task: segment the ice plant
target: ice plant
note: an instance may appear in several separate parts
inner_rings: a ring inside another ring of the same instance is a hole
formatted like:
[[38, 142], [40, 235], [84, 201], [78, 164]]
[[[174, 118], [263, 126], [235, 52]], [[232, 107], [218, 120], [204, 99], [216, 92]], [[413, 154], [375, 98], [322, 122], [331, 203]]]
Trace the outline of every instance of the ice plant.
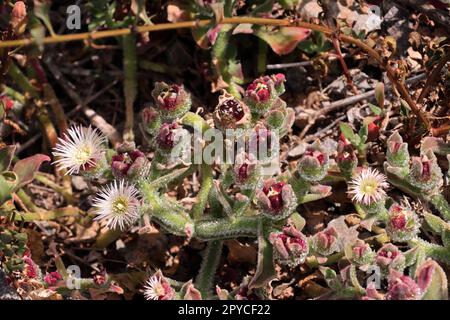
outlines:
[[346, 257], [353, 263], [359, 266], [363, 266], [370, 265], [373, 261], [375, 257], [375, 252], [371, 249], [370, 245], [362, 240], [358, 239], [355, 243], [346, 247], [345, 250]]
[[153, 135], [158, 132], [158, 131], [162, 124], [161, 116], [159, 112], [155, 109], [151, 107], [146, 107], [141, 111], [142, 127], [146, 132], [152, 135]]
[[[441, 193], [444, 179], [435, 154], [446, 157], [450, 148], [444, 141], [425, 139], [418, 156], [410, 158], [407, 145], [397, 131], [388, 140], [383, 173], [372, 164], [368, 147], [384, 140], [368, 138], [374, 128], [365, 121], [357, 133], [354, 124], [341, 124], [341, 137], [338, 143], [331, 141], [315, 142], [305, 147], [303, 154], [292, 155], [298, 162], [297, 166], [280, 165], [278, 158], [281, 138], [291, 129], [296, 113], [279, 97], [284, 91], [285, 77], [281, 74], [259, 77], [249, 85], [243, 99], [233, 89], [220, 95], [213, 114], [188, 112], [192, 102], [182, 85], [157, 83], [152, 93], [156, 104], [142, 110], [140, 127], [151, 153], [132, 144], [126, 144], [114, 150], [106, 150], [106, 140], [91, 128], [74, 127], [57, 145], [65, 150], [65, 169], [70, 170], [69, 174], [90, 172], [97, 167], [104, 168], [103, 178], [113, 181], [101, 190], [93, 202], [95, 219], [104, 221], [108, 228], [126, 230], [143, 214], [163, 231], [186, 239], [206, 242], [201, 265], [195, 278], [184, 283], [173, 282], [158, 272], [149, 279], [143, 289], [146, 299], [211, 299], [216, 294], [222, 299], [254, 299], [268, 297], [270, 281], [276, 277], [275, 262], [287, 268], [306, 264], [305, 271], [319, 268], [334, 297], [372, 299], [417, 298], [415, 283], [429, 296], [444, 296], [443, 276], [436, 264], [421, 265], [430, 257], [444, 263], [450, 263], [450, 231], [446, 220], [450, 220], [450, 207]], [[225, 240], [239, 238], [255, 239], [258, 246], [256, 270], [252, 276], [248, 276], [230, 292], [215, 286]], [[398, 191], [403, 191], [412, 197], [432, 203], [443, 218], [427, 212], [423, 213], [426, 228], [442, 245], [421, 240], [421, 225], [415, 212], [409, 207], [396, 204]], [[358, 214], [345, 215], [348, 198], [337, 195], [317, 205], [318, 211], [326, 211], [317, 222], [304, 228], [312, 219], [304, 219], [304, 204], [327, 197], [340, 188], [349, 195]], [[371, 267], [380, 267], [383, 276], [380, 292], [359, 283]], [[212, 131], [217, 135], [212, 139], [225, 142], [214, 153], [212, 163], [194, 162], [196, 155], [204, 155], [215, 144], [205, 136]], [[220, 150], [233, 150], [232, 162], [217, 161]], [[174, 186], [185, 185], [186, 180], [195, 182], [185, 190], [189, 195], [173, 190]], [[395, 270], [410, 275], [399, 275], [388, 278]], [[394, 188], [391, 199], [386, 191], [390, 185]], [[181, 158], [189, 153], [189, 162]], [[334, 213], [340, 218], [329, 219]], [[437, 278], [440, 286], [433, 286]], [[67, 165], [68, 156], [73, 160]], [[401, 251], [394, 243], [401, 245]], [[99, 177], [91, 174], [88, 178]]]
[[223, 130], [230, 129], [235, 129], [239, 127], [243, 127], [248, 124], [250, 117], [250, 110], [244, 102], [240, 101], [231, 95], [227, 93], [223, 93], [219, 98], [219, 102], [213, 114], [216, 127]]
[[96, 129], [94, 129], [90, 126], [87, 128], [80, 126], [73, 126], [68, 130], [67, 134], [64, 134], [64, 139], [60, 138], [53, 150], [53, 154], [56, 159], [54, 162], [60, 170], [65, 169], [67, 174], [90, 173], [94, 174], [102, 171], [104, 164], [106, 138]]
[[189, 93], [187, 93], [183, 86], [175, 84], [169, 85], [163, 82], [157, 82], [154, 89], [151, 93], [163, 118], [166, 120], [171, 120], [184, 115], [191, 107], [191, 99]]
[[124, 230], [136, 221], [140, 215], [139, 211], [140, 205], [140, 201], [138, 197], [139, 192], [135, 187], [122, 180], [118, 183], [117, 180], [108, 186], [104, 187], [93, 201], [93, 205], [95, 209], [96, 220], [105, 220], [107, 223], [107, 227], [111, 229], [119, 229]]
[[250, 108], [251, 112], [257, 116], [261, 116], [265, 113], [272, 107], [278, 96], [284, 92], [284, 79], [280, 76], [263, 76], [259, 78], [254, 80], [251, 84], [249, 84], [245, 92], [245, 96], [244, 100]]
[[296, 204], [296, 198], [290, 185], [283, 182], [278, 182], [274, 179], [270, 179], [265, 181], [262, 189], [257, 191], [257, 197], [259, 205], [261, 209], [262, 214], [271, 219], [275, 220], [279, 220], [283, 219], [287, 217], [295, 210]]
[[353, 146], [342, 135], [338, 143], [336, 161], [341, 171], [347, 178], [351, 178], [352, 175], [358, 164], [358, 159]]
[[327, 154], [317, 149], [307, 149], [304, 155], [298, 164], [298, 170], [300, 177], [307, 181], [312, 182], [317, 182], [323, 179], [327, 175], [328, 165], [329, 160]]
[[158, 134], [155, 138], [155, 144], [159, 153], [167, 157], [182, 157], [184, 151], [188, 147], [186, 139], [189, 138], [188, 132], [175, 122], [171, 123], [164, 123], [159, 130]]
[[260, 166], [255, 156], [251, 152], [250, 154], [242, 152], [236, 156], [233, 173], [235, 183], [242, 188], [246, 189], [250, 188], [254, 188], [260, 179]]
[[391, 165], [395, 165], [397, 167], [403, 167], [408, 166], [409, 162], [409, 157], [408, 144], [403, 142], [403, 140], [397, 130], [387, 139], [387, 152], [386, 156], [388, 161]]
[[329, 227], [324, 230], [317, 233], [311, 238], [311, 251], [322, 256], [327, 256], [340, 250], [338, 239], [338, 233], [334, 227]]
[[348, 185], [348, 194], [355, 203], [362, 206], [370, 213], [375, 213], [383, 205], [386, 198], [386, 190], [389, 186], [386, 177], [381, 173], [375, 169], [371, 168], [363, 168], [358, 172], [356, 173]]
[[386, 298], [389, 300], [417, 300], [421, 298], [422, 292], [418, 285], [411, 277], [404, 275], [400, 272], [392, 268], [389, 275], [389, 281], [388, 290]]
[[113, 156], [112, 155], [111, 167], [113, 175], [118, 179], [122, 179], [127, 178], [133, 179], [145, 176], [146, 172], [148, 168], [147, 160], [145, 154], [139, 150], [132, 150], [134, 151], [119, 153]]
[[404, 270], [405, 266], [405, 257], [403, 253], [394, 245], [389, 243], [379, 249], [377, 253], [375, 258], [375, 262], [381, 269], [384, 275], [388, 275], [390, 270], [394, 269], [400, 272]]
[[281, 264], [286, 264], [292, 266], [296, 266], [303, 263], [309, 251], [309, 248], [307, 240], [305, 236], [293, 226], [283, 228], [282, 232], [274, 232], [269, 235], [269, 241], [273, 244], [275, 256]]
[[387, 228], [386, 229], [388, 234], [393, 241], [408, 241], [416, 238], [419, 231], [420, 224], [417, 216], [411, 209], [397, 204], [393, 204], [389, 209], [388, 214]]
[[175, 292], [166, 278], [165, 278], [160, 270], [159, 270], [147, 280], [143, 290], [144, 297], [148, 300], [171, 300], [175, 298]]
[[419, 157], [412, 157], [411, 159], [410, 180], [413, 185], [426, 192], [433, 191], [440, 188], [443, 183], [442, 176], [442, 172], [439, 166], [438, 166], [436, 157], [433, 152], [429, 151]]

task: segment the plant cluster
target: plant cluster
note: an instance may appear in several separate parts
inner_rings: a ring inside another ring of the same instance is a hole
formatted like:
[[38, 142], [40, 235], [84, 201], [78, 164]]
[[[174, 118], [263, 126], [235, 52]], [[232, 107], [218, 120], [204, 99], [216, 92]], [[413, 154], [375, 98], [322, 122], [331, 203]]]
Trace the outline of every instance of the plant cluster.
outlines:
[[[283, 138], [293, 124], [293, 112], [280, 97], [284, 90], [285, 76], [277, 74], [258, 78], [248, 85], [242, 100], [223, 92], [210, 120], [191, 112], [191, 97], [184, 87], [176, 84], [156, 83], [152, 93], [155, 105], [142, 109], [140, 126], [154, 152], [152, 160], [133, 144], [126, 143], [115, 150], [108, 148], [107, 141], [97, 129], [73, 126], [54, 148], [55, 165], [68, 174], [80, 174], [89, 179], [108, 178], [111, 182], [102, 188], [92, 203], [94, 217], [111, 229], [125, 231], [146, 214], [166, 232], [207, 242], [200, 271], [195, 280], [183, 284], [167, 278], [159, 271], [150, 276], [144, 288], [144, 296], [149, 299], [201, 298], [242, 299], [267, 296], [268, 283], [276, 277], [275, 263], [293, 268], [302, 265], [319, 269], [336, 297], [375, 299], [419, 299], [447, 297], [447, 279], [438, 262], [450, 263], [449, 230], [449, 205], [441, 194], [444, 178], [435, 154], [446, 154], [448, 145], [436, 138], [424, 138], [419, 157], [410, 157], [407, 145], [396, 130], [386, 141], [386, 160], [382, 169], [369, 164], [365, 152], [372, 142], [370, 137], [378, 132], [376, 121], [364, 123], [357, 134], [348, 124], [341, 123], [342, 135], [334, 148], [317, 141], [307, 148], [294, 170], [281, 170], [275, 151], [271, 140]], [[232, 292], [213, 287], [224, 240], [242, 237], [255, 238], [258, 244], [258, 261], [255, 274], [247, 278]], [[302, 232], [305, 222], [299, 205], [331, 196], [334, 183], [347, 182], [347, 193], [362, 222], [350, 227], [343, 216], [329, 222], [326, 228], [314, 234], [306, 235]], [[211, 129], [223, 136], [223, 147], [236, 151], [235, 161], [231, 163], [221, 162], [218, 157], [213, 164], [195, 163], [193, 158], [213, 143], [205, 134], [198, 145], [189, 132], [207, 133]], [[190, 209], [166, 193], [184, 178], [195, 173], [200, 176], [201, 185], [194, 204]], [[411, 205], [388, 196], [394, 187], [419, 200], [431, 203], [441, 216], [428, 212], [419, 215]], [[443, 245], [432, 244], [419, 237], [422, 227], [441, 236]], [[270, 151], [262, 157], [249, 152], [254, 145], [258, 151], [266, 143]], [[375, 237], [362, 237], [361, 229], [377, 233]], [[381, 107], [371, 106], [378, 118], [383, 116]], [[371, 275], [370, 270], [378, 276], [377, 281], [364, 283]], [[196, 145], [201, 147], [187, 158], [183, 156], [189, 149], [195, 149]], [[245, 142], [238, 147], [232, 138], [241, 137]], [[338, 262], [339, 270], [329, 267]]]

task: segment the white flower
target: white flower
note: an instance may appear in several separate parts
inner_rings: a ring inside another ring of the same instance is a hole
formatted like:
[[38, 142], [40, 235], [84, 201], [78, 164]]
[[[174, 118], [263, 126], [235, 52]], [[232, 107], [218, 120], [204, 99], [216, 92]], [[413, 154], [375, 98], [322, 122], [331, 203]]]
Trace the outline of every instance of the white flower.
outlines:
[[124, 230], [139, 218], [139, 212], [140, 202], [138, 198], [138, 190], [133, 186], [127, 184], [123, 179], [119, 183], [115, 181], [108, 186], [104, 187], [93, 201], [93, 205], [95, 208], [95, 212], [97, 215], [94, 220], [107, 219], [107, 227], [111, 229], [115, 229], [118, 227], [122, 230]]
[[360, 173], [349, 182], [348, 189], [348, 193], [356, 203], [368, 206], [372, 204], [383, 200], [386, 196], [385, 189], [389, 186], [386, 179], [386, 176], [382, 174], [375, 169], [369, 168], [363, 168]]
[[148, 279], [144, 288], [144, 293], [143, 291], [144, 297], [148, 300], [169, 300], [173, 299], [175, 293], [173, 289], [167, 280], [162, 274], [159, 269], [155, 274]]
[[106, 143], [106, 138], [96, 129], [94, 129], [90, 126], [87, 128], [80, 126], [73, 126], [68, 130], [67, 134], [64, 134], [64, 139], [60, 138], [59, 137], [58, 142], [54, 148], [53, 155], [58, 159], [54, 162], [60, 169], [67, 169], [67, 174], [78, 174], [80, 170], [84, 171], [95, 167], [98, 161], [102, 158], [105, 151], [104, 143]]

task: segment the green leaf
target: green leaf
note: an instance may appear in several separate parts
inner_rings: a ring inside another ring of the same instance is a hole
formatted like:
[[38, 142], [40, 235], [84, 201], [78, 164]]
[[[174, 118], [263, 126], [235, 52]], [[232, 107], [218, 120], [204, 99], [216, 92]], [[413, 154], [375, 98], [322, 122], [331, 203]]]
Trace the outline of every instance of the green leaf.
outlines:
[[364, 144], [366, 142], [368, 135], [368, 125], [366, 124], [364, 124], [360, 129], [358, 134], [360, 139], [360, 144]]
[[290, 217], [291, 220], [292, 218], [292, 221], [295, 227], [300, 231], [303, 229], [306, 224], [306, 220], [297, 212], [294, 212]]
[[150, 19], [147, 14], [146, 10], [146, 0], [132, 0], [131, 7], [131, 9], [135, 15], [136, 15], [141, 19], [143, 20], [146, 25], [152, 25], [152, 23]]
[[433, 214], [429, 213], [424, 213], [423, 215], [426, 223], [434, 233], [438, 234], [442, 234], [443, 229], [449, 228], [449, 225], [443, 220], [439, 217]]
[[0, 205], [11, 198], [11, 189], [10, 185], [5, 178], [1, 175], [0, 176]]
[[450, 230], [447, 226], [442, 232], [442, 241], [444, 246], [450, 250]]
[[340, 124], [340, 129], [345, 138], [349, 140], [355, 147], [359, 146], [361, 141], [360, 137], [354, 133], [353, 129], [351, 128], [349, 124], [343, 122], [341, 123]]
[[4, 171], [8, 170], [12, 160], [15, 150], [16, 147], [14, 146], [6, 146], [0, 149], [0, 173]]
[[322, 52], [326, 52], [328, 51], [333, 47], [330, 41], [326, 41], [326, 39], [323, 33], [317, 31], [313, 31], [311, 35], [308, 39], [301, 42], [297, 45], [298, 48], [306, 53], [306, 54], [311, 55], [318, 54]]
[[420, 265], [416, 272], [417, 283], [424, 293], [421, 300], [448, 300], [448, 283], [447, 278], [445, 273], [438, 263], [432, 260], [428, 260]]
[[49, 15], [50, 11], [51, 1], [47, 0], [34, 0], [34, 15], [40, 19], [41, 19], [44, 24], [49, 31], [51, 35], [51, 36], [55, 36], [56, 34], [51, 23], [50, 17]]
[[376, 115], [381, 115], [382, 111], [382, 109], [375, 105], [371, 103], [368, 103], [368, 105], [372, 112], [373, 113]]
[[411, 109], [409, 105], [405, 100], [401, 99], [400, 100], [401, 104], [400, 107], [400, 111], [402, 116], [407, 117], [408, 117], [411, 111]]

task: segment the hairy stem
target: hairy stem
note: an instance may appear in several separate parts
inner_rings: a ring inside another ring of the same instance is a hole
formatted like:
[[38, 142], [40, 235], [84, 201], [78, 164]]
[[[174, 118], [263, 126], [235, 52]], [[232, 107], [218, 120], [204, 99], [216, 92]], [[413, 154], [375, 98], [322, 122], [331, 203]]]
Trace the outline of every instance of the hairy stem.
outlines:
[[192, 210], [192, 215], [195, 221], [198, 221], [202, 216], [206, 206], [208, 199], [209, 194], [211, 190], [213, 182], [213, 168], [207, 164], [202, 164], [201, 167], [201, 176], [202, 174], [201, 188], [197, 196], [197, 202], [194, 206]]
[[123, 136], [125, 141], [134, 141], [133, 127], [134, 123], [134, 110], [133, 106], [136, 98], [137, 92], [137, 82], [136, 78], [137, 69], [136, 46], [136, 34], [129, 34], [131, 35], [124, 36], [122, 40], [123, 42], [123, 57], [124, 79], [124, 91], [125, 99], [126, 115], [124, 132]]
[[203, 299], [207, 298], [210, 295], [214, 280], [216, 272], [220, 259], [222, 251], [223, 242], [220, 240], [213, 240], [208, 242], [206, 249], [204, 253], [202, 264], [198, 275], [195, 282], [195, 287], [201, 292]]

